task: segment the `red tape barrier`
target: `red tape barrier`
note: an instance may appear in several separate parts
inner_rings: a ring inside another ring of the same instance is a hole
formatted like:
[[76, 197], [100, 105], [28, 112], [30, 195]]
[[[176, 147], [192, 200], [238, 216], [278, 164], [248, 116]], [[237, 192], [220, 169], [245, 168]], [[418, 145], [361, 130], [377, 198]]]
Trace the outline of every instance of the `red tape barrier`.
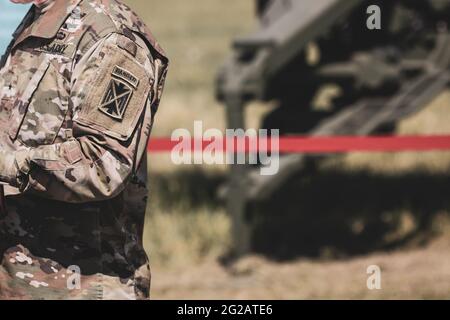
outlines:
[[[279, 137], [279, 153], [335, 153], [358, 152], [388, 152], [413, 151], [450, 150], [450, 135], [433, 135], [431, 136], [340, 136], [318, 137], [301, 137], [297, 136], [283, 137]], [[173, 141], [169, 138], [151, 138], [148, 148], [148, 152], [170, 152], [179, 142]], [[191, 139], [191, 151], [199, 150], [201, 145], [202, 151], [213, 142], [205, 141]], [[270, 142], [269, 140], [265, 149], [266, 143], [262, 143], [260, 138], [258, 150], [270, 150]], [[226, 146], [226, 140], [221, 141], [222, 150], [215, 151], [227, 151]], [[246, 144], [245, 151], [255, 151]], [[195, 143], [199, 145], [199, 148], [194, 148]]]

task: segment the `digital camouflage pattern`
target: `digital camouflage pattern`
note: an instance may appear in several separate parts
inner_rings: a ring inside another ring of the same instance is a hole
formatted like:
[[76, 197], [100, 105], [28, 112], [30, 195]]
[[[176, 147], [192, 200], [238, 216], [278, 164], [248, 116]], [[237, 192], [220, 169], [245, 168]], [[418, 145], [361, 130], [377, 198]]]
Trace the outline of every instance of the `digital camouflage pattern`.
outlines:
[[146, 148], [156, 110], [160, 100], [168, 63], [164, 53], [144, 24], [127, 6], [116, 0], [57, 0], [47, 2], [43, 8], [33, 7], [14, 34], [14, 38], [1, 62], [0, 81], [0, 181], [5, 184], [6, 210], [0, 211], [0, 299], [149, 299], [150, 281], [150, 268], [142, 243], [142, 236], [147, 196], [146, 177]]

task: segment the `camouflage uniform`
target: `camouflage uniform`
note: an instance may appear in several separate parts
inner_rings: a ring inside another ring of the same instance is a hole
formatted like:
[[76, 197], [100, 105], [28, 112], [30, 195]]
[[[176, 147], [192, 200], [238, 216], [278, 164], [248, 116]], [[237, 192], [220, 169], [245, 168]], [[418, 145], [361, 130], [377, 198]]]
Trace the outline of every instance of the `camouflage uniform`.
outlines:
[[142, 237], [147, 195], [146, 180], [146, 148], [156, 110], [160, 99], [168, 63], [164, 53], [140, 19], [125, 5], [115, 0], [56, 0], [43, 10], [33, 7], [14, 34], [14, 38], [1, 62], [0, 81], [0, 181], [5, 184], [6, 209], [0, 213], [0, 299], [149, 299], [150, 273], [148, 261], [142, 243]]

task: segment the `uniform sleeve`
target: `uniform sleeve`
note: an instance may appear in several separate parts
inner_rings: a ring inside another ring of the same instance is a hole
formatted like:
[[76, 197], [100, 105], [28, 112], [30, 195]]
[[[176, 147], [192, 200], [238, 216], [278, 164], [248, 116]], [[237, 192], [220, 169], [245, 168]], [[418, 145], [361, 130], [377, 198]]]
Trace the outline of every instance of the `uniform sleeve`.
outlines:
[[65, 142], [31, 148], [24, 148], [11, 152], [1, 151], [0, 156], [0, 179], [21, 190], [55, 200], [76, 203], [105, 200], [117, 196], [124, 188], [139, 164], [145, 152], [155, 113], [160, 99], [168, 64], [164, 60], [153, 56], [150, 50], [121, 35], [113, 34], [100, 42], [90, 50], [74, 69], [72, 79], [69, 103], [73, 121], [73, 136]]

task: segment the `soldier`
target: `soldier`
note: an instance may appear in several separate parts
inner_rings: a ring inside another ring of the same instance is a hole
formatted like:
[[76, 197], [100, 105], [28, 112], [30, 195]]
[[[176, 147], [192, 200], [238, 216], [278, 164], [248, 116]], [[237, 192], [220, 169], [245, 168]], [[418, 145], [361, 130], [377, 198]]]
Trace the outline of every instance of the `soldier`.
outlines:
[[13, 39], [1, 61], [0, 82], [0, 180], [4, 187], [3, 209], [0, 213], [0, 299], [148, 299], [150, 287], [150, 268], [142, 243], [142, 237], [147, 195], [146, 180], [146, 147], [161, 95], [168, 64], [166, 56], [142, 21], [125, 5], [117, 0], [11, 0], [16, 3], [35, 3], [14, 34]]

